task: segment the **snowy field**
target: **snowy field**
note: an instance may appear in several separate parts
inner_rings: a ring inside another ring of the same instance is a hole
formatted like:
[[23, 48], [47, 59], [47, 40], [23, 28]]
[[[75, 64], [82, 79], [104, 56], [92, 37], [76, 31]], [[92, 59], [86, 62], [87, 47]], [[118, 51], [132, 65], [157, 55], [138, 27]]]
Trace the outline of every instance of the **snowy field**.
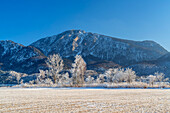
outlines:
[[0, 88], [0, 113], [5, 113], [14, 112], [18, 113], [21, 112], [26, 113], [24, 112], [35, 113], [45, 112], [48, 113], [60, 113], [64, 112], [69, 113], [74, 113], [91, 112], [96, 113], [100, 112], [107, 113], [113, 112], [118, 113], [125, 112], [132, 113], [146, 113], [144, 112], [151, 113], [169, 113], [170, 111], [170, 89], [60, 89], [50, 88], [24, 88]]

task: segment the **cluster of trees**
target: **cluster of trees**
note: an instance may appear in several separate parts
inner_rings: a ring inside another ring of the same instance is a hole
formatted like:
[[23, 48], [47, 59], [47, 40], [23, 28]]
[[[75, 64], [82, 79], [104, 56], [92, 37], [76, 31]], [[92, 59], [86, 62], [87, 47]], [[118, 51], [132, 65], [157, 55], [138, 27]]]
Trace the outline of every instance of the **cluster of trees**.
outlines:
[[105, 81], [101, 79], [106, 78], [108, 84], [109, 83], [113, 83], [126, 82], [130, 83], [134, 81], [135, 81], [136, 75], [134, 70], [133, 72], [133, 70], [129, 68], [124, 69], [112, 68], [114, 69], [109, 69], [103, 74], [99, 75], [99, 77], [97, 81], [102, 82], [100, 81], [104, 82]]
[[[146, 77], [140, 77], [136, 76], [136, 72], [129, 68], [124, 69], [118, 68], [111, 68], [107, 70], [103, 73], [99, 74], [95, 71], [93, 70], [86, 70], [86, 63], [80, 55], [76, 55], [75, 58], [74, 62], [71, 69], [66, 71], [65, 69], [64, 71], [64, 64], [62, 59], [59, 54], [55, 54], [50, 56], [49, 56], [46, 61], [48, 68], [47, 70], [40, 70], [40, 72], [37, 76], [36, 80], [32, 80], [28, 82], [31, 84], [50, 84], [48, 85], [56, 84], [60, 86], [67, 86], [65, 85], [72, 86], [82, 86], [85, 84], [94, 84], [92, 83], [98, 84], [102, 84], [106, 83], [109, 84], [116, 83], [120, 83], [125, 82], [130, 84], [135, 81], [148, 83], [149, 84], [153, 86], [155, 82], [169, 81], [168, 80], [168, 78], [164, 79], [165, 74], [156, 72], [154, 75], [150, 75]], [[12, 71], [9, 73], [13, 76], [11, 77], [15, 77], [18, 84], [21, 83], [23, 83], [23, 80], [21, 78], [26, 75], [24, 75], [20, 73], [14, 72], [16, 71]]]
[[63, 62], [62, 58], [57, 54], [56, 54], [49, 56], [47, 59], [46, 64], [47, 64], [49, 69], [45, 71], [44, 70], [40, 70], [40, 74], [39, 75], [37, 78], [38, 83], [54, 84], [63, 85], [61, 86], [70, 84], [73, 85], [83, 85], [84, 83], [84, 78], [85, 80], [84, 76], [86, 69], [86, 64], [82, 57], [80, 55], [76, 55], [74, 63], [73, 62], [72, 67], [70, 71], [71, 75], [71, 77], [69, 77], [69, 73], [68, 72], [66, 73], [62, 73], [64, 65]]
[[156, 73], [153, 74], [155, 75], [150, 75], [146, 77], [140, 77], [140, 81], [142, 82], [146, 82], [153, 86], [155, 82], [160, 82], [158, 83], [165, 82], [169, 81], [169, 78], [165, 78], [165, 74], [164, 73], [160, 73], [156, 72]]
[[49, 69], [45, 71], [44, 70], [40, 70], [40, 73], [38, 77], [37, 78], [37, 83], [53, 84], [57, 84], [62, 86], [65, 85], [81, 86], [84, 84], [91, 84], [96, 83], [100, 84], [105, 83], [117, 83], [126, 82], [130, 84], [136, 80], [144, 82], [148, 82], [153, 85], [153, 83], [157, 81], [161, 82], [163, 81], [167, 81], [168, 79], [165, 80], [164, 78], [164, 74], [162, 73], [158, 73], [158, 72], [153, 75], [149, 75], [148, 77], [138, 77], [138, 80], [135, 73], [136, 72], [129, 68], [124, 69], [114, 68], [113, 68], [106, 70], [105, 73], [97, 75], [98, 76], [91, 76], [95, 74], [97, 74], [91, 70], [86, 70], [86, 63], [80, 55], [76, 55], [75, 58], [73, 65], [72, 63], [72, 67], [69, 71], [70, 73], [62, 73], [64, 65], [62, 58], [58, 54], [54, 54], [54, 55], [49, 56], [46, 62], [47, 66], [48, 64]]
[[74, 63], [73, 62], [72, 67], [70, 70], [71, 76], [69, 79], [69, 74], [67, 73], [62, 74], [63, 68], [64, 66], [62, 58], [58, 54], [54, 54], [54, 55], [49, 56], [46, 62], [47, 66], [48, 64], [49, 69], [45, 71], [44, 70], [40, 70], [40, 73], [37, 79], [38, 83], [45, 83], [49, 84], [51, 83], [63, 85], [66, 84], [76, 85], [81, 85], [81, 86], [86, 83], [86, 84], [99, 83], [105, 83], [103, 82], [111, 83], [126, 82], [130, 83], [134, 81], [136, 77], [136, 76], [135, 72], [131, 69], [128, 68], [124, 70], [125, 69], [121, 69], [115, 68], [107, 70], [104, 74], [100, 74], [97, 78], [92, 77], [89, 73], [89, 75], [85, 74], [86, 70], [86, 64], [82, 57], [80, 55], [76, 55]]
[[26, 76], [27, 76], [27, 74], [19, 73], [14, 71], [10, 71], [9, 74], [11, 75], [10, 78], [7, 79], [16, 80], [17, 84], [22, 84], [23, 83], [23, 79], [21, 79], [21, 77]]

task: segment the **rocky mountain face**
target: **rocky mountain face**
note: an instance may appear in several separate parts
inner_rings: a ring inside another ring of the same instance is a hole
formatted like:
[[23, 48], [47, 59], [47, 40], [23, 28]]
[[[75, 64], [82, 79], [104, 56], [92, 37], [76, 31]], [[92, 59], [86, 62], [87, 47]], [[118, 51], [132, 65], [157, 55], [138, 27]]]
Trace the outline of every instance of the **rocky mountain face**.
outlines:
[[155, 42], [151, 41], [136, 41], [124, 40], [111, 37], [97, 34], [83, 31], [81, 30], [69, 30], [58, 35], [54, 35], [54, 36], [41, 39], [31, 44], [31, 46], [33, 46], [39, 49], [40, 50], [47, 56], [51, 54], [58, 53], [63, 57], [66, 58], [72, 57], [78, 54], [82, 55], [84, 58], [89, 57], [89, 56], [98, 58], [99, 60], [103, 60], [112, 61], [115, 63], [125, 66], [134, 63], [145, 61], [155, 60], [162, 56], [166, 54], [167, 52], [165, 49]]
[[147, 75], [152, 74], [156, 72], [162, 72], [167, 76], [165, 77], [169, 77], [170, 79], [170, 53], [169, 53], [165, 54], [165, 55], [161, 57], [156, 60], [144, 62], [139, 63], [131, 65], [129, 67], [134, 69], [136, 71], [138, 75]]
[[168, 51], [161, 46], [155, 42], [151, 41], [137, 41], [125, 40], [107, 36], [89, 32], [87, 32], [80, 30], [70, 30], [64, 32], [60, 34], [49, 37], [43, 38], [33, 43], [28, 46], [24, 46], [20, 44], [15, 43], [11, 41], [0, 41], [0, 65], [3, 70], [12, 70], [20, 72], [28, 73], [32, 73], [37, 72], [41, 67], [42, 69], [46, 68], [45, 60], [48, 55], [56, 54], [60, 54], [64, 60], [64, 64], [65, 63], [69, 69], [74, 59], [74, 56], [78, 54], [82, 55], [85, 60], [87, 64], [87, 68], [91, 70], [103, 71], [106, 69], [113, 67], [132, 67], [136, 71], [138, 75], [147, 75], [153, 73], [157, 71], [166, 72], [165, 67], [169, 69], [169, 64], [170, 60]]
[[46, 57], [46, 56], [37, 49], [35, 47], [29, 46], [24, 46], [20, 44], [16, 43], [12, 41], [0, 41], [0, 66], [2, 70], [14, 70], [18, 72], [32, 73], [36, 72], [40, 69], [43, 64]]

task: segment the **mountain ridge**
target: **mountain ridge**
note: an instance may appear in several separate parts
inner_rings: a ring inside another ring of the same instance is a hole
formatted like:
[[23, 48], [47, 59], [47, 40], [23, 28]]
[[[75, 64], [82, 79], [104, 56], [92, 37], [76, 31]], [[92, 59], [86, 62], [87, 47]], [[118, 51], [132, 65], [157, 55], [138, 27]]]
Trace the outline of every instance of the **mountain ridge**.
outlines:
[[[83, 56], [92, 55], [96, 57], [101, 56], [98, 58], [105, 59], [114, 61], [114, 60], [117, 55], [118, 55], [122, 57], [128, 57], [129, 61], [130, 62], [137, 62], [145, 60], [154, 60], [169, 52], [166, 50], [161, 46], [157, 43], [152, 41], [136, 41], [120, 39], [94, 33], [82, 31], [83, 30], [69, 30], [71, 31], [66, 31], [57, 35], [54, 35], [51, 37], [44, 38], [32, 43], [30, 45], [35, 47], [39, 49], [47, 56], [51, 54], [58, 53], [63, 57], [67, 57], [74, 56], [77, 54], [81, 54]], [[111, 55], [110, 53], [107, 49], [111, 49]], [[136, 55], [136, 54], [140, 54], [134, 58], [132, 57]], [[125, 64], [120, 61], [116, 63], [118, 63]], [[127, 54], [132, 56], [126, 56]], [[118, 53], [116, 55], [115, 51], [116, 52]]]
[[[33, 68], [38, 68], [38, 64], [37, 62], [41, 61], [41, 60], [46, 58], [47, 57], [36, 48], [31, 46], [25, 46], [18, 43], [13, 42], [13, 41], [8, 40], [6, 41], [0, 41], [0, 63], [2, 64], [1, 67], [4, 70], [14, 70], [20, 72], [24, 72], [29, 71], [26, 73], [32, 73], [34, 69], [31, 72], [31, 67], [32, 65], [36, 66]], [[43, 60], [42, 62], [44, 62]]]
[[[82, 55], [87, 63], [87, 68], [95, 70], [100, 69], [106, 69], [114, 67], [132, 67], [140, 75], [146, 75], [139, 71], [146, 68], [143, 67], [151, 66], [155, 68], [153, 69], [155, 70], [169, 74], [170, 72], [165, 71], [162, 67], [165, 63], [157, 63], [157, 59], [158, 60], [167, 55], [169, 52], [156, 42], [148, 40], [140, 41], [136, 41], [116, 38], [111, 36], [101, 35], [96, 33], [86, 32], [82, 30], [68, 30], [59, 34], [43, 38], [38, 40], [27, 46], [22, 45], [9, 40], [5, 41], [0, 41], [0, 58], [1, 58], [0, 62], [2, 69], [6, 70], [7, 69], [27, 73], [34, 73], [39, 71], [39, 69], [46, 69], [47, 67], [45, 63], [46, 57], [53, 54], [60, 54], [63, 58], [67, 66], [67, 67], [71, 68], [71, 64], [74, 60], [74, 56], [78, 54]], [[10, 62], [18, 66], [8, 66]], [[16, 62], [21, 60], [20, 57], [26, 59], [20, 62]], [[4, 58], [5, 52], [7, 52], [6, 56], [9, 56]], [[169, 59], [165, 59], [165, 62], [169, 62]], [[161, 67], [161, 69], [156, 68], [153, 66]], [[22, 69], [25, 65], [27, 68]], [[154, 72], [146, 72], [149, 74]], [[167, 64], [165, 66], [169, 68]], [[5, 63], [5, 68], [4, 66]]]

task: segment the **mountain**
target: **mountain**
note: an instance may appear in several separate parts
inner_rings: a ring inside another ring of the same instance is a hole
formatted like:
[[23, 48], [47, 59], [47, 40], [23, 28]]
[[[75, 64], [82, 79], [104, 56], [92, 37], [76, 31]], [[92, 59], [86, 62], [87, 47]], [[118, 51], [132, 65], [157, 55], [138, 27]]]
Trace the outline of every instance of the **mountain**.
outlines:
[[168, 53], [164, 55], [156, 60], [144, 62], [139, 63], [131, 65], [129, 67], [134, 69], [137, 73], [137, 74], [142, 75], [147, 75], [152, 74], [156, 72], [161, 72], [165, 73], [166, 77], [169, 77], [170, 79], [170, 53]]
[[170, 61], [170, 52], [168, 52], [168, 53], [158, 59], [157, 58], [157, 62], [163, 62]]
[[125, 40], [111, 37], [98, 34], [94, 33], [87, 32], [80, 30], [70, 30], [62, 33], [61, 34], [48, 37], [41, 39], [31, 44], [31, 46], [33, 46], [37, 48], [41, 51], [47, 56], [55, 53], [59, 53], [62, 57], [67, 58], [75, 56], [77, 54], [81, 54], [83, 57], [88, 59], [89, 56], [94, 57], [100, 60], [104, 60], [111, 61], [117, 64], [124, 66], [134, 63], [145, 61], [155, 60], [169, 52], [155, 42], [151, 41], [137, 41]]
[[0, 41], [0, 66], [2, 70], [14, 70], [19, 72], [32, 73], [36, 72], [42, 67], [41, 65], [45, 64], [44, 59], [45, 61], [46, 57], [44, 54], [34, 47], [30, 46], [26, 46], [16, 43], [12, 41], [6, 40], [8, 41]]
[[82, 30], [69, 30], [59, 34], [49, 37], [43, 38], [33, 43], [28, 46], [24, 46], [20, 44], [10, 41], [0, 41], [0, 63], [1, 69], [6, 70], [12, 70], [29, 74], [34, 73], [39, 71], [39, 69], [43, 69], [47, 68], [45, 61], [47, 56], [54, 54], [60, 54], [62, 57], [66, 66], [65, 68], [71, 68], [71, 64], [74, 60], [74, 56], [78, 54], [82, 55], [87, 64], [87, 69], [92, 70], [99, 72], [104, 72], [106, 69], [114, 67], [121, 67], [125, 68], [128, 67], [132, 67], [136, 71], [138, 75], [147, 75], [154, 72], [158, 71], [167, 73], [165, 67], [169, 69], [169, 55], [168, 51], [164, 49], [161, 45], [153, 41], [136, 41], [120, 39], [112, 37], [84, 31]]

